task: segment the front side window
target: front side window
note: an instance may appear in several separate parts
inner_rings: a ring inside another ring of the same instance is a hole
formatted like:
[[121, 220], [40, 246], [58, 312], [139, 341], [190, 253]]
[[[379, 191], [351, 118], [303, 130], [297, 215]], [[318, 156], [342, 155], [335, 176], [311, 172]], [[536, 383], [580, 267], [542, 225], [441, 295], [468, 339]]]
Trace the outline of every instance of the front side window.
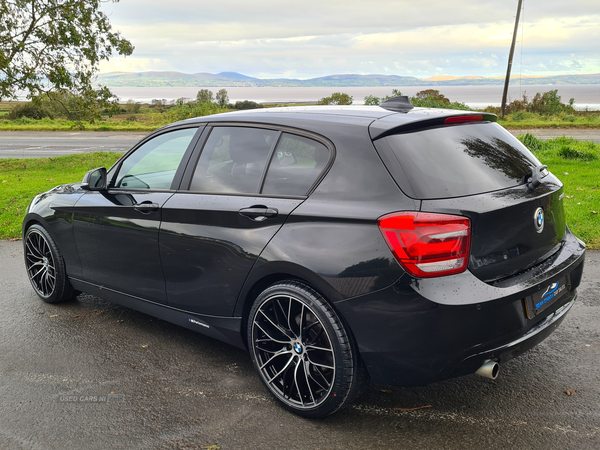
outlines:
[[198, 128], [188, 128], [162, 134], [144, 143], [130, 155], [121, 165], [115, 179], [114, 187], [129, 189], [147, 189], [166, 190], [170, 189], [177, 169], [195, 133]]
[[246, 193], [250, 194], [259, 192], [263, 174], [279, 132], [265, 129], [244, 127], [214, 127], [204, 147], [195, 171], [190, 189], [194, 191], [217, 193]]

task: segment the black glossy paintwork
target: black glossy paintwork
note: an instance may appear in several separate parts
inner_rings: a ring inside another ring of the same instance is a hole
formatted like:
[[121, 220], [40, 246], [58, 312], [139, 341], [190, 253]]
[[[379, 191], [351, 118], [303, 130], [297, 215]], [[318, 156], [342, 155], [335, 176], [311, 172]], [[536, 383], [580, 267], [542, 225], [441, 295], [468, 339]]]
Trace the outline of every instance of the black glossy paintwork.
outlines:
[[[166, 293], [158, 243], [162, 212], [160, 208], [174, 193], [168, 192], [142, 192], [109, 190], [108, 192], [90, 192], [80, 198], [73, 209], [74, 235], [83, 268], [83, 280], [154, 301], [166, 303]], [[138, 204], [156, 204], [159, 208], [154, 211], [136, 210]]]
[[[574, 298], [583, 268], [584, 247], [570, 232], [561, 250], [533, 272], [533, 276], [524, 276], [497, 286], [486, 284], [468, 272], [447, 277], [418, 280], [405, 276], [389, 287], [371, 295], [339, 301], [334, 304], [349, 323], [357, 339], [359, 350], [375, 382], [380, 384], [403, 385], [423, 385], [449, 377], [473, 372], [492, 356], [506, 361], [517, 354], [511, 353], [516, 348], [506, 349], [501, 354], [489, 355], [488, 351], [502, 346], [521, 337], [554, 311]], [[571, 274], [571, 291], [542, 315], [530, 320], [526, 317], [523, 298], [544, 289], [565, 273]], [[468, 360], [465, 367], [460, 364]]]
[[[472, 234], [469, 267], [471, 272], [484, 281], [494, 281], [527, 269], [557, 251], [564, 236], [566, 226], [564, 216], [562, 183], [553, 175], [548, 175], [537, 189], [533, 190], [524, 185], [500, 191], [460, 198], [439, 200], [423, 200], [422, 211], [439, 212], [464, 215], [470, 217], [473, 229]], [[541, 233], [537, 233], [533, 223], [537, 207], [542, 207], [545, 215], [544, 228]]]
[[[164, 205], [160, 242], [160, 254], [163, 264], [169, 305], [199, 313], [220, 316], [232, 316], [240, 290], [254, 263], [267, 244], [283, 224], [290, 212], [304, 200], [279, 198], [177, 193]], [[263, 206], [277, 210], [277, 215], [261, 220], [254, 220], [240, 214], [239, 210], [253, 206]]]
[[34, 198], [28, 208], [23, 225], [24, 232], [32, 223], [40, 223], [49, 231], [63, 254], [68, 275], [78, 277], [82, 276], [82, 270], [78, 252], [75, 243], [73, 231], [73, 220], [71, 208], [85, 192], [78, 183], [59, 186], [39, 195]]
[[[521, 187], [478, 196], [443, 200], [416, 201], [403, 194], [378, 156], [371, 139], [407, 124], [457, 113], [418, 109], [398, 114], [378, 108], [312, 107], [280, 110], [274, 109], [203, 117], [168, 126], [150, 135], [146, 140], [165, 131], [192, 126], [199, 126], [169, 191], [155, 192], [112, 190], [86, 193], [77, 185], [63, 186], [35, 198], [24, 221], [24, 232], [35, 221], [46, 227], [60, 248], [74, 287], [178, 324], [241, 347], [245, 345], [245, 315], [257, 294], [274, 282], [294, 278], [311, 285], [329, 301], [347, 325], [375, 382], [383, 384], [421, 384], [474, 371], [488, 357], [503, 362], [544, 338], [552, 330], [548, 329], [521, 345], [497, 350], [534, 327], [574, 296], [583, 268], [584, 245], [564, 229], [560, 181], [548, 176], [534, 194]], [[330, 146], [333, 158], [325, 176], [308, 198], [201, 194], [185, 191], [211, 123], [277, 127], [320, 136]], [[377, 218], [394, 211], [420, 211], [461, 213], [472, 218], [474, 234], [470, 269], [462, 274], [421, 280], [408, 277], [392, 255], [377, 226]], [[534, 319], [526, 319], [522, 299], [566, 275], [570, 283], [570, 293]], [[510, 249], [529, 244], [536, 204], [548, 211], [547, 227], [537, 247], [512, 258]], [[258, 222], [239, 214], [240, 209], [254, 207], [277, 209], [278, 214]], [[144, 202], [157, 203], [157, 211], [139, 211], [132, 206]], [[524, 272], [514, 269], [534, 265]], [[109, 182], [119, 163], [108, 174]]]

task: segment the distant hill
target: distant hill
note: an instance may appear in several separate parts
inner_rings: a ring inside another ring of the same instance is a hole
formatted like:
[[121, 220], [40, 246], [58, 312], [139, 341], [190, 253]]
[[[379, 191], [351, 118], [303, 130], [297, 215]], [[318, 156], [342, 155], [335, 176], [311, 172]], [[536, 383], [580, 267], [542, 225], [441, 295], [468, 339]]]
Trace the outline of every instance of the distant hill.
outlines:
[[[294, 79], [260, 79], [233, 72], [222, 72], [218, 74], [202, 73], [189, 74], [172, 71], [153, 71], [149, 72], [113, 72], [99, 75], [98, 82], [109, 87], [250, 87], [314, 87], [318, 86], [329, 87], [372, 86], [441, 86], [464, 85], [502, 85], [505, 77], [492, 77], [470, 76], [459, 77], [447, 76], [438, 76], [424, 79], [393, 75], [384, 75], [376, 74], [370, 75], [348, 74], [332, 75], [304, 80]], [[523, 76], [521, 85], [561, 85], [584, 84], [600, 84], [600, 74], [588, 74], [584, 75], [562, 75], [545, 77]], [[512, 76], [511, 80], [517, 80], [519, 76]]]

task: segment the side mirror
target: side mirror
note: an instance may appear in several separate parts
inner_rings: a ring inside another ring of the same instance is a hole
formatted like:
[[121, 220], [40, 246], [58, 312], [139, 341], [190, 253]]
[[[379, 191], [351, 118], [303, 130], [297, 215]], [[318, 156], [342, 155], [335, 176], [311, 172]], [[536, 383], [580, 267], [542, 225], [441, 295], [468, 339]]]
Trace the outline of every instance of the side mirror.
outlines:
[[82, 189], [92, 191], [99, 191], [107, 189], [107, 171], [105, 167], [101, 167], [88, 171], [84, 176], [81, 186]]

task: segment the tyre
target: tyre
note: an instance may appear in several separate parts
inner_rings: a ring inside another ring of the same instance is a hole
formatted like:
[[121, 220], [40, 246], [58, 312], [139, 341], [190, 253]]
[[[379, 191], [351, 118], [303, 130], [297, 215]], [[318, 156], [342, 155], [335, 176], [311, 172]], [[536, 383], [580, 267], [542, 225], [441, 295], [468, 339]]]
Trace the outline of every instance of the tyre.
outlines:
[[74, 291], [67, 277], [65, 264], [59, 250], [54, 241], [47, 231], [40, 225], [34, 224], [27, 231], [24, 241], [24, 249], [25, 263], [28, 277], [35, 291], [40, 298], [46, 302], [51, 303], [56, 303], [65, 301], [74, 298], [79, 292]]
[[251, 309], [248, 322], [248, 344], [255, 368], [262, 382], [275, 398], [289, 411], [304, 417], [317, 418], [328, 416], [353, 400], [359, 394], [363, 377], [362, 365], [351, 337], [333, 308], [314, 289], [295, 281], [287, 281], [270, 286], [258, 296]]

